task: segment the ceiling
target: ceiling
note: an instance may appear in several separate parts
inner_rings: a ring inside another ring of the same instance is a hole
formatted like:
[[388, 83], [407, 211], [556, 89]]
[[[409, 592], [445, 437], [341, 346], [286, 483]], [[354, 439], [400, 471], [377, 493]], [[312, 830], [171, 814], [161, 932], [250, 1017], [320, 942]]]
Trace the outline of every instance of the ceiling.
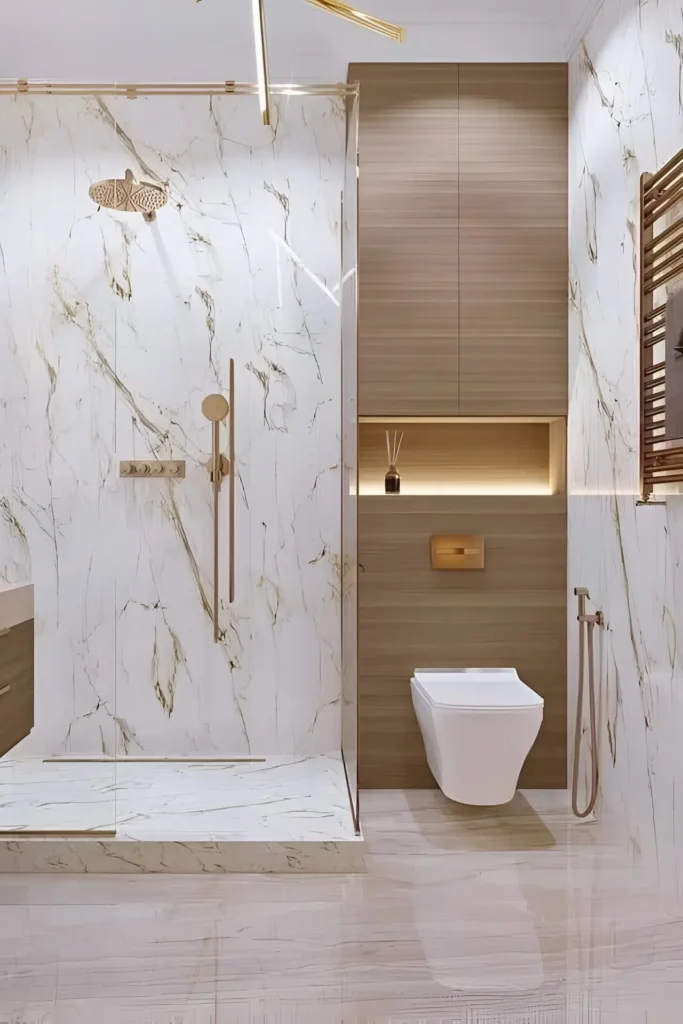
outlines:
[[[24, 0], [4, 6], [0, 39], [0, 79], [39, 78], [78, 81], [220, 81], [224, 80], [255, 81], [250, 0], [70, 0]], [[407, 29], [407, 41], [401, 45], [358, 28], [313, 7], [303, 0], [265, 0], [271, 79], [276, 82], [294, 81], [327, 82], [345, 80], [349, 61], [564, 61], [600, 0], [356, 0], [360, 7], [379, 17], [401, 24]]]

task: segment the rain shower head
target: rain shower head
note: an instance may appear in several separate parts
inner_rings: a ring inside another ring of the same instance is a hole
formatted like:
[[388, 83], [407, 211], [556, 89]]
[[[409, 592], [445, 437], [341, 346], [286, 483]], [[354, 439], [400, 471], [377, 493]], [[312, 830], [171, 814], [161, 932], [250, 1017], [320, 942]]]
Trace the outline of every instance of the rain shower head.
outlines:
[[98, 206], [121, 211], [142, 213], [146, 222], [155, 221], [156, 211], [167, 203], [167, 194], [163, 187], [146, 182], [137, 182], [131, 170], [127, 168], [124, 179], [115, 178], [103, 180], [95, 183], [89, 188], [89, 196]]

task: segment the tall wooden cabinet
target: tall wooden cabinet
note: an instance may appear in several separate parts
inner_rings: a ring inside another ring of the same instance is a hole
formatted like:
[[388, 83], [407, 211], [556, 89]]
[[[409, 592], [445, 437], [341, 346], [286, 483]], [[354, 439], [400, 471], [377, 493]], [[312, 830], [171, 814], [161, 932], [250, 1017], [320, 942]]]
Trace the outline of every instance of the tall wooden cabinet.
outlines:
[[360, 81], [360, 177], [359, 410], [362, 415], [564, 415], [567, 408], [567, 66], [563, 64], [509, 64], [483, 65], [351, 64], [348, 78]]
[[[418, 787], [433, 784], [410, 696], [410, 678], [415, 667], [512, 666], [545, 700], [544, 726], [522, 773], [524, 787], [565, 788], [567, 759], [565, 419], [568, 405], [567, 338], [568, 133], [566, 64], [441, 65], [351, 64], [348, 78], [360, 81], [359, 343], [360, 480], [359, 485], [359, 776], [361, 787]], [[482, 535], [487, 550], [483, 571], [436, 572], [429, 563], [431, 535]], [[402, 494], [384, 496], [385, 430], [405, 430]]]

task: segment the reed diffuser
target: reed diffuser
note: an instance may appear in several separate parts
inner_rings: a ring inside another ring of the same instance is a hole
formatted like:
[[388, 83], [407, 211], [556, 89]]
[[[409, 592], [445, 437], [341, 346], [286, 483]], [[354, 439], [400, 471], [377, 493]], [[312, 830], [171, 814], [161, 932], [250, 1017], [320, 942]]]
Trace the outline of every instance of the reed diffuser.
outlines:
[[385, 494], [400, 494], [400, 475], [397, 469], [397, 463], [403, 438], [403, 433], [393, 432], [393, 437], [390, 437], [390, 432], [386, 431], [387, 454], [389, 463], [389, 468], [385, 476]]

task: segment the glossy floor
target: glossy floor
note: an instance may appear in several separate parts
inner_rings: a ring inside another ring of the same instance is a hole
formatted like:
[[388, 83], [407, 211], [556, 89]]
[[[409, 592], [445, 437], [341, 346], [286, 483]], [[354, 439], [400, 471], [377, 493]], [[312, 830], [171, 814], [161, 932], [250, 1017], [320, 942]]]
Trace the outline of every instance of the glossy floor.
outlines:
[[15, 1024], [283, 1024], [350, 1024], [354, 1022], [482, 1022], [503, 1024], [680, 1024], [683, 1011], [683, 917], [678, 902], [596, 824], [576, 824], [566, 810], [566, 794], [520, 794], [506, 810], [470, 810], [449, 803], [436, 792], [365, 793], [363, 803], [367, 874], [354, 876], [100, 877], [0, 875], [0, 1022]]

